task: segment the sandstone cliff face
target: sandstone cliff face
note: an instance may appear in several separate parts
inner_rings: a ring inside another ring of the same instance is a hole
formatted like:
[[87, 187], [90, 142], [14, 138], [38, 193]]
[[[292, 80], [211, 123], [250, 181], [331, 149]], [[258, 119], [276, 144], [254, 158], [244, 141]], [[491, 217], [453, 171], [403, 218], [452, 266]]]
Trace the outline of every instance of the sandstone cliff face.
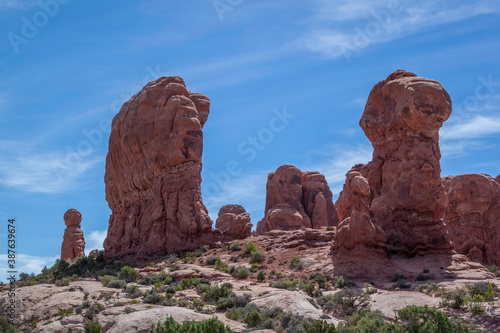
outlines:
[[488, 264], [500, 265], [500, 185], [492, 177], [482, 174], [460, 174], [462, 175], [443, 177], [443, 183], [446, 188], [447, 200], [447, 207], [444, 220], [446, 224], [456, 251], [467, 256], [473, 261]]
[[63, 238], [63, 241], [61, 249], [61, 260], [73, 259], [85, 255], [84, 251], [85, 249], [85, 243], [83, 231], [80, 229], [82, 217], [81, 213], [75, 209], [69, 209], [64, 215], [64, 219], [66, 227]]
[[445, 208], [445, 195], [440, 175], [440, 151], [438, 143], [438, 131], [451, 112], [451, 100], [444, 88], [436, 81], [419, 77], [412, 73], [398, 70], [374, 86], [369, 96], [364, 112], [359, 124], [374, 147], [373, 159], [368, 165], [359, 167], [369, 183], [372, 197], [370, 207], [372, 216], [376, 222], [387, 233], [388, 250], [411, 255], [450, 251], [450, 246], [442, 220]]
[[304, 172], [292, 165], [284, 165], [279, 167], [276, 171], [269, 173], [266, 188], [266, 198], [265, 215], [263, 219], [258, 222], [256, 230], [257, 234], [261, 234], [273, 230], [295, 230], [303, 228], [320, 228], [324, 226], [333, 226], [338, 224], [338, 220], [337, 213], [332, 198], [332, 194], [324, 176], [317, 172], [308, 171]]
[[223, 206], [219, 211], [218, 216], [216, 223], [215, 228], [219, 230], [224, 234], [234, 239], [242, 239], [250, 236], [252, 227], [250, 216], [243, 207], [239, 205], [232, 204]]
[[138, 256], [161, 254], [201, 246], [200, 236], [210, 231], [212, 222], [203, 203], [200, 190], [203, 142], [203, 127], [208, 117], [210, 101], [206, 96], [190, 92], [181, 77], [161, 77], [151, 82], [124, 104], [120, 111], [113, 120], [106, 163], [105, 183], [106, 187], [106, 199], [112, 212], [109, 223], [108, 234], [104, 244], [106, 253], [112, 255], [124, 255], [131, 254]]

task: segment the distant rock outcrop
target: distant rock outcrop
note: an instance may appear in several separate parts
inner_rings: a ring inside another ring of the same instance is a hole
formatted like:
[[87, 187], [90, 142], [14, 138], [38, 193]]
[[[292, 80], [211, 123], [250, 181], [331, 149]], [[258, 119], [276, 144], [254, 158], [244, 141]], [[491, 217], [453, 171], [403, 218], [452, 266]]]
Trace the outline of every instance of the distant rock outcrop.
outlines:
[[73, 259], [85, 255], [84, 251], [85, 249], [85, 243], [83, 231], [80, 228], [82, 219], [82, 215], [78, 210], [74, 209], [69, 209], [64, 215], [64, 219], [66, 227], [64, 234], [63, 242], [61, 249], [61, 260]]
[[368, 165], [358, 167], [370, 186], [371, 194], [373, 198], [370, 205], [371, 216], [386, 233], [389, 251], [401, 253], [411, 256], [419, 254], [451, 252], [451, 246], [442, 220], [445, 208], [445, 195], [440, 175], [439, 129], [451, 114], [451, 100], [445, 89], [436, 81], [419, 77], [414, 74], [399, 69], [374, 86], [370, 94], [359, 124], [374, 147], [373, 159]]
[[343, 189], [343, 198], [344, 202], [349, 202], [349, 207], [345, 207], [339, 215], [348, 216], [338, 225], [334, 240], [332, 244], [334, 266], [336, 275], [350, 277], [365, 277], [383, 274], [388, 264], [386, 251], [387, 249], [387, 240], [385, 232], [375, 223], [374, 224], [370, 216], [370, 203], [371, 191], [367, 180], [359, 171], [349, 171], [346, 176], [346, 182]]
[[456, 251], [467, 256], [473, 261], [485, 264], [500, 265], [500, 185], [490, 176], [483, 174], [460, 174], [462, 175], [443, 177], [443, 183], [446, 187], [447, 201], [447, 207], [444, 220], [446, 224]]
[[265, 216], [258, 222], [256, 230], [258, 234], [262, 234], [271, 230], [294, 230], [303, 228], [320, 228], [326, 226], [334, 226], [338, 224], [338, 220], [337, 213], [332, 198], [332, 194], [324, 176], [317, 172], [308, 171], [304, 172], [292, 165], [284, 165], [279, 167], [276, 171], [269, 173], [266, 189], [266, 197]]
[[107, 237], [104, 243], [105, 252], [110, 255], [133, 255], [137, 257], [161, 254], [202, 246], [202, 235], [211, 232], [212, 222], [202, 201], [200, 186], [201, 180], [200, 172], [202, 167], [203, 133], [202, 129], [208, 117], [210, 102], [206, 96], [188, 91], [182, 78], [176, 76], [160, 78], [151, 82], [124, 104], [120, 111], [113, 120], [106, 163], [105, 181], [106, 187], [106, 199], [112, 212], [110, 219]]
[[216, 221], [215, 228], [219, 230], [224, 234], [232, 238], [237, 239], [242, 239], [250, 236], [252, 227], [250, 216], [241, 205], [231, 204], [222, 206], [218, 213], [218, 217]]

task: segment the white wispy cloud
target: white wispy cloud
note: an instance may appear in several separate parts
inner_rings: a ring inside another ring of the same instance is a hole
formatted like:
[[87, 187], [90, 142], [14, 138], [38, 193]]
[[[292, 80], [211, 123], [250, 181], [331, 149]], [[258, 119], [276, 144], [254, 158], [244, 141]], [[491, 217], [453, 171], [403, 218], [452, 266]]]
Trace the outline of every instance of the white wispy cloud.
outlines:
[[0, 140], [0, 151], [3, 155], [0, 159], [0, 184], [20, 190], [28, 192], [49, 193], [59, 193], [67, 190], [76, 188], [78, 182], [84, 174], [88, 170], [97, 163], [103, 161], [104, 157], [90, 157], [78, 155], [77, 153], [62, 153], [58, 152], [42, 153], [33, 153], [34, 148], [25, 143], [9, 140]]
[[85, 243], [86, 241], [85, 250], [85, 254], [88, 256], [90, 252], [91, 251], [95, 249], [100, 250], [104, 249], [103, 248], [103, 243], [107, 235], [107, 230], [102, 230], [104, 231], [91, 231], [89, 235], [85, 236]]
[[461, 21], [480, 15], [498, 13], [500, 9], [500, 4], [489, 1], [477, 1], [473, 3], [463, 3], [458, 5], [454, 2], [443, 1], [429, 1], [412, 2], [408, 1], [390, 2], [384, 2], [368, 0], [354, 2], [345, 0], [335, 1], [320, 0], [316, 2], [318, 14], [310, 26], [304, 37], [298, 40], [298, 46], [334, 59], [343, 56], [349, 60], [371, 45], [389, 42], [426, 29], [444, 24]]
[[[26, 273], [30, 274], [33, 273], [38, 274], [44, 266], [51, 267], [54, 265], [56, 259], [60, 257], [40, 256], [36, 256], [19, 253], [20, 254], [16, 254], [16, 266], [15, 268], [18, 273]], [[10, 270], [7, 265], [8, 265], [8, 258], [7, 254], [0, 254], [0, 270], [2, 273], [0, 276], [0, 280], [7, 284], [7, 278], [8, 276], [7, 271]]]
[[39, 2], [38, 0], [0, 0], [0, 10], [13, 9], [18, 10], [22, 10], [37, 6]]
[[440, 137], [444, 140], [453, 140], [476, 139], [496, 135], [500, 135], [500, 117], [490, 116], [481, 116], [479, 115], [467, 120], [447, 127], [443, 127], [440, 133]]

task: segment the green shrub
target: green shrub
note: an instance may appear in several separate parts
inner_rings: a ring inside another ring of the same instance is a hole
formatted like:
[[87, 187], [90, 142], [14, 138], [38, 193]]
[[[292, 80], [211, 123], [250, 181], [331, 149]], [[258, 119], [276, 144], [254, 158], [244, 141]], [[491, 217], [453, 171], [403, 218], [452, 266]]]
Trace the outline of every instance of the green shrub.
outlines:
[[232, 289], [227, 286], [228, 285], [223, 285], [220, 287], [216, 285], [217, 286], [211, 287], [206, 291], [202, 294], [202, 299], [206, 301], [217, 302], [219, 299], [228, 297], [229, 296], [233, 293]]
[[497, 266], [493, 265], [487, 265], [485, 266], [489, 271], [490, 272], [494, 274], [494, 275], [498, 277], [499, 275], [499, 270]]
[[338, 332], [334, 325], [335, 324], [329, 324], [325, 321], [321, 320], [317, 320], [308, 328], [306, 333], [336, 333]]
[[454, 291], [446, 292], [441, 296], [445, 299], [439, 303], [441, 307], [446, 307], [454, 309], [459, 309], [463, 307], [465, 303], [465, 299], [467, 295], [467, 293], [464, 289], [458, 288], [457, 287]]
[[147, 291], [147, 292], [144, 298], [144, 302], [150, 304], [158, 304], [162, 302], [165, 298], [164, 296], [157, 292], [156, 288], [152, 288], [151, 290]]
[[102, 329], [101, 325], [98, 323], [90, 320], [85, 323], [85, 329], [87, 333], [100, 333]]
[[123, 288], [126, 286], [126, 282], [123, 280], [118, 279], [114, 278], [108, 282], [107, 287], [112, 288], [122, 289]]
[[421, 273], [417, 275], [416, 280], [417, 281], [427, 281], [435, 278], [434, 277], [433, 275], [427, 275], [423, 273]]
[[234, 267], [236, 266], [231, 266], [230, 273], [232, 275], [238, 279], [247, 279], [250, 274], [250, 273], [249, 269], [244, 266], [240, 266]]
[[240, 296], [236, 296], [233, 292], [229, 296], [221, 298], [218, 299], [216, 306], [218, 310], [225, 310], [225, 309], [237, 307], [238, 308], [245, 307], [251, 300], [251, 295], [246, 293]]
[[244, 322], [250, 327], [256, 327], [260, 325], [262, 323], [263, 319], [263, 318], [257, 310], [252, 310], [251, 312], [247, 313], [244, 319]]
[[141, 294], [140, 290], [139, 289], [136, 285], [129, 285], [126, 287], [126, 291], [130, 299], [131, 298], [136, 298], [140, 296]]
[[308, 284], [304, 286], [304, 289], [309, 296], [313, 296], [313, 294], [315, 290], [315, 283], [310, 283], [312, 284]]
[[236, 241], [232, 242], [229, 246], [229, 250], [232, 252], [241, 250], [241, 245], [239, 241]]
[[257, 275], [257, 281], [259, 282], [263, 282], [265, 279], [266, 275], [264, 271], [260, 271]]
[[245, 246], [242, 254], [249, 255], [253, 252], [257, 251], [258, 250], [255, 244], [251, 241], [249, 242], [245, 242]]
[[216, 269], [225, 272], [229, 272], [229, 266], [225, 263], [219, 258], [216, 260], [215, 267]]
[[179, 285], [183, 291], [191, 288], [192, 287], [197, 285], [198, 283], [199, 278], [187, 278], [180, 281]]
[[59, 310], [58, 315], [62, 317], [64, 317], [72, 315], [74, 311], [73, 308], [68, 308], [70, 309], [63, 310]]
[[350, 315], [354, 313], [359, 309], [363, 309], [369, 304], [370, 296], [358, 289], [347, 287], [334, 294], [332, 298], [328, 298], [328, 296], [324, 296], [328, 299], [319, 301], [321, 300], [319, 298], [318, 302], [320, 305], [324, 304], [322, 307], [328, 311], [333, 311], [339, 313]]
[[[312, 272], [309, 276], [309, 280], [313, 280], [318, 283], [320, 289], [327, 289], [328, 287], [328, 281], [327, 279], [321, 272], [317, 271], [318, 272]], [[346, 286], [346, 285], [342, 277], [338, 277], [340, 278], [337, 278], [337, 282], [338, 288], [342, 288]]]
[[291, 259], [290, 263], [290, 267], [294, 269], [295, 270], [299, 270], [303, 269], [303, 264], [297, 256], [293, 256]]
[[425, 332], [448, 333], [455, 333], [454, 326], [450, 319], [442, 312], [433, 307], [426, 306], [408, 306], [398, 311], [398, 316], [402, 322], [403, 326], [406, 330], [403, 332]]
[[119, 279], [123, 280], [127, 282], [132, 282], [136, 281], [140, 279], [140, 275], [134, 268], [127, 266], [125, 266], [121, 268], [119, 275], [118, 274]]
[[424, 293], [428, 295], [431, 295], [438, 291], [439, 287], [435, 283], [431, 282], [426, 282], [425, 284], [417, 285], [414, 290], [418, 292], [420, 292]]
[[269, 256], [267, 260], [267, 264], [272, 264], [275, 260], [276, 259], [275, 256], [271, 255], [272, 256]]
[[480, 281], [482, 282], [477, 282], [473, 284], [467, 284], [466, 287], [472, 297], [476, 295], [480, 295], [483, 296], [486, 301], [491, 301], [493, 300], [495, 296], [495, 292], [497, 289], [496, 285], [493, 284], [488, 282]]
[[106, 287], [111, 280], [115, 278], [114, 276], [110, 275], [106, 275], [104, 276], [100, 276], [99, 279], [102, 284], [102, 285]]
[[266, 257], [265, 258], [265, 254], [257, 250], [256, 250], [251, 253], [250, 263], [253, 264], [259, 264], [264, 262]]
[[205, 264], [208, 266], [212, 266], [216, 264], [217, 260], [220, 260], [220, 258], [215, 256], [211, 256], [211, 257], [206, 258]]
[[409, 289], [410, 287], [409, 283], [408, 285], [406, 279], [407, 278], [400, 278], [394, 282], [393, 287], [395, 289]]
[[338, 278], [337, 276], [334, 283], [336, 288], [340, 288], [341, 289], [346, 287], [347, 285], [347, 284], [344, 279], [343, 276], [339, 276]]
[[68, 286], [69, 284], [69, 278], [63, 278], [55, 281], [55, 285], [59, 287], [62, 286]]
[[396, 272], [394, 273], [390, 276], [390, 281], [392, 282], [396, 282], [401, 279], [405, 279], [406, 281], [407, 277], [404, 274]]
[[292, 281], [284, 280], [276, 283], [272, 284], [272, 288], [273, 287], [281, 289], [295, 290], [297, 286], [297, 281]]
[[231, 333], [231, 329], [218, 320], [216, 317], [202, 321], [197, 323], [193, 321], [185, 321], [181, 324], [177, 323], [172, 317], [168, 317], [163, 323], [159, 322], [155, 325], [153, 323], [151, 327], [150, 333], [169, 333], [167, 332], [183, 333]]
[[484, 307], [483, 303], [485, 300], [483, 296], [478, 294], [475, 295], [471, 297], [470, 296], [466, 298], [467, 304], [467, 305], [469, 309], [473, 315], [479, 315], [485, 312], [485, 305]]

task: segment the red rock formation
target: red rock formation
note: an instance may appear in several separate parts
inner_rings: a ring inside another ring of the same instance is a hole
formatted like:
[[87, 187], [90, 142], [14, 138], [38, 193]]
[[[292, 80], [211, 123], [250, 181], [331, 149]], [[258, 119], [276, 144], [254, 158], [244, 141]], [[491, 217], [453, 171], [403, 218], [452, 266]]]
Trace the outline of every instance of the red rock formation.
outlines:
[[359, 124], [374, 147], [373, 160], [366, 166], [361, 167], [369, 183], [373, 199], [371, 203], [371, 215], [387, 234], [389, 250], [406, 254], [411, 256], [433, 252], [442, 253], [450, 250], [450, 244], [446, 237], [446, 231], [442, 222], [445, 208], [445, 199], [444, 188], [441, 183], [440, 170], [439, 129], [448, 118], [451, 112], [451, 100], [444, 88], [436, 81], [419, 77], [412, 73], [398, 70], [374, 86], [369, 96], [364, 112]]
[[307, 171], [303, 173], [299, 169], [292, 165], [284, 165], [279, 167], [276, 171], [269, 173], [266, 189], [266, 198], [265, 215], [263, 219], [258, 222], [256, 230], [257, 234], [262, 234], [271, 230], [294, 230], [304, 228], [320, 228], [324, 226], [333, 226], [338, 224], [338, 219], [336, 210], [332, 200], [332, 194], [324, 176], [317, 172], [313, 172]]
[[85, 249], [85, 242], [83, 232], [80, 228], [82, 217], [81, 213], [75, 209], [69, 209], [64, 215], [64, 219], [66, 227], [65, 231], [62, 245], [61, 250], [61, 260], [73, 259], [85, 255], [84, 251]]
[[151, 82], [124, 104], [120, 111], [113, 120], [106, 163], [105, 183], [106, 187], [106, 199], [112, 212], [109, 223], [108, 234], [104, 243], [105, 253], [112, 255], [120, 255], [149, 256], [155, 254], [163, 254], [178, 250], [191, 249], [202, 245], [201, 236], [205, 233], [210, 233], [212, 222], [203, 203], [200, 190], [203, 142], [203, 127], [208, 117], [210, 101], [205, 95], [190, 92], [181, 77], [161, 77]]
[[500, 185], [492, 177], [482, 174], [464, 174], [453, 177], [449, 176], [442, 179], [445, 186], [448, 202], [444, 220], [450, 233], [450, 237], [457, 252], [466, 255], [473, 261], [485, 264], [500, 265]]
[[500, 175], [498, 175], [495, 179], [497, 182], [498, 183], [500, 184]]
[[[373, 276], [388, 273], [384, 271], [388, 264], [386, 251], [387, 249], [387, 241], [385, 232], [375, 223], [374, 224], [370, 216], [370, 203], [371, 191], [367, 180], [360, 172], [354, 171], [349, 171], [346, 176], [346, 182], [343, 189], [344, 199], [348, 197], [350, 204], [348, 208], [348, 216], [338, 226], [332, 245], [334, 268], [336, 275], [348, 277], [362, 277]], [[338, 214], [347, 215], [345, 210]]]
[[241, 205], [230, 204], [232, 205], [225, 205], [219, 210], [218, 217], [216, 223], [215, 228], [219, 230], [224, 234], [234, 239], [242, 239], [250, 236], [252, 226], [250, 216]]

